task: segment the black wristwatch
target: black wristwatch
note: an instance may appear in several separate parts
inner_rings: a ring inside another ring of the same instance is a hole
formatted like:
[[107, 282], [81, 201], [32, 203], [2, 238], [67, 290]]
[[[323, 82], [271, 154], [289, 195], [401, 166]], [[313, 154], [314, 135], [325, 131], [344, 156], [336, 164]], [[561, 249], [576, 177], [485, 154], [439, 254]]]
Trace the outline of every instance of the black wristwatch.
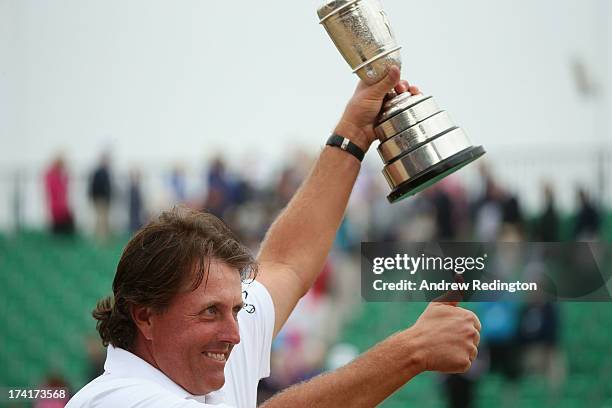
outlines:
[[329, 138], [326, 143], [326, 145], [337, 147], [351, 154], [361, 162], [364, 158], [365, 152], [355, 144], [348, 139], [342, 136], [336, 134], [332, 134]]

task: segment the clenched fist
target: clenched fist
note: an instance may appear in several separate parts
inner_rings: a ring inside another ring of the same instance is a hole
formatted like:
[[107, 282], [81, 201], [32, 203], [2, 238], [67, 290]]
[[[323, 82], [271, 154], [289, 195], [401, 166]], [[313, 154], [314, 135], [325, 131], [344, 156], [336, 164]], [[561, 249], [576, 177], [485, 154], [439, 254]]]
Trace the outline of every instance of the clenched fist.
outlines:
[[477, 316], [472, 312], [457, 306], [457, 302], [431, 302], [414, 325], [402, 333], [410, 337], [415, 347], [415, 358], [421, 371], [435, 371], [447, 373], [459, 373], [467, 371], [476, 357], [480, 336], [481, 325]]
[[381, 109], [385, 97], [389, 91], [394, 90], [398, 94], [409, 92], [414, 95], [421, 92], [416, 86], [410, 86], [406, 80], [400, 80], [400, 69], [394, 66], [390, 70], [387, 76], [379, 82], [373, 85], [368, 85], [360, 81], [341, 118], [334, 132], [347, 138], [359, 146], [362, 150], [367, 151], [371, 143], [375, 140], [374, 127], [374, 123]]

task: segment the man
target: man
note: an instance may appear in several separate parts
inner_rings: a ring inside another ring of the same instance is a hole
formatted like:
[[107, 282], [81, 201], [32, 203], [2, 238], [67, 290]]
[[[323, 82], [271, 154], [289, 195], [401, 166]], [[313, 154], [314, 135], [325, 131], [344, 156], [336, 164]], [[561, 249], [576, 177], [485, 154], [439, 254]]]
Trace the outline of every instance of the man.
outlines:
[[[94, 313], [103, 342], [110, 344], [104, 374], [78, 392], [67, 407], [191, 407], [214, 406], [218, 408], [255, 406], [257, 381], [269, 374], [269, 356], [272, 338], [280, 330], [298, 301], [312, 285], [322, 268], [341, 220], [360, 167], [360, 160], [342, 149], [328, 145], [322, 152], [311, 173], [269, 231], [255, 263], [223, 223], [212, 215], [177, 211], [166, 213], [138, 233], [128, 244], [119, 263], [113, 286], [114, 300], [109, 298], [99, 303]], [[265, 403], [264, 407], [374, 407], [417, 374], [424, 371], [461, 372], [467, 370], [476, 356], [480, 324], [473, 313], [457, 307], [455, 302], [432, 303], [413, 326], [388, 338], [345, 367], [290, 388]], [[399, 80], [399, 69], [392, 69], [386, 79], [373, 86], [359, 85], [334, 132], [366, 151], [374, 139], [373, 124], [387, 91], [418, 93], [417, 89]], [[256, 279], [245, 286], [245, 296], [241, 295], [241, 280], [256, 271]]]
[[106, 151], [102, 156], [98, 165], [94, 170], [90, 178], [89, 193], [90, 198], [94, 206], [96, 220], [95, 223], [95, 232], [96, 238], [104, 242], [108, 237], [110, 230], [109, 214], [112, 197], [112, 185], [110, 169], [110, 154]]

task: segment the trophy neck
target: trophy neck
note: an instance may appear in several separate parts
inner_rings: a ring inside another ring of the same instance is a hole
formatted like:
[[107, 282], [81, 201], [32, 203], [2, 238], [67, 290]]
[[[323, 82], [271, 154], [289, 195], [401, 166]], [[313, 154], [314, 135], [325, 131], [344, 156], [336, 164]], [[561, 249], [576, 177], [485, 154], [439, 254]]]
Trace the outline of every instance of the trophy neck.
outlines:
[[383, 105], [383, 106], [377, 120], [377, 124], [381, 124], [396, 115], [428, 98], [428, 97], [422, 94], [413, 95], [408, 92], [405, 92], [387, 100]]

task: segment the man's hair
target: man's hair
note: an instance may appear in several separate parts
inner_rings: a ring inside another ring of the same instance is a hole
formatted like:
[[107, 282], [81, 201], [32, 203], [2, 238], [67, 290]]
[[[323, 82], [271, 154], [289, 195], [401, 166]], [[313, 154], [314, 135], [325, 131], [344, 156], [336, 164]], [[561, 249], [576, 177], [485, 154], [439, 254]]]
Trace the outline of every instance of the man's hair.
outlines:
[[158, 218], [139, 230], [126, 246], [119, 262], [113, 283], [113, 296], [100, 300], [92, 313], [97, 322], [97, 329], [105, 346], [109, 344], [131, 351], [137, 332], [137, 328], [131, 316], [131, 307], [135, 305], [151, 307], [154, 312], [163, 313], [177, 293], [187, 290], [195, 290], [207, 275], [211, 260], [216, 260], [236, 269], [242, 280], [255, 277], [257, 265], [250, 251], [238, 241], [232, 232], [220, 219], [209, 213], [199, 212], [182, 207], [177, 207], [170, 211], [163, 212]]

